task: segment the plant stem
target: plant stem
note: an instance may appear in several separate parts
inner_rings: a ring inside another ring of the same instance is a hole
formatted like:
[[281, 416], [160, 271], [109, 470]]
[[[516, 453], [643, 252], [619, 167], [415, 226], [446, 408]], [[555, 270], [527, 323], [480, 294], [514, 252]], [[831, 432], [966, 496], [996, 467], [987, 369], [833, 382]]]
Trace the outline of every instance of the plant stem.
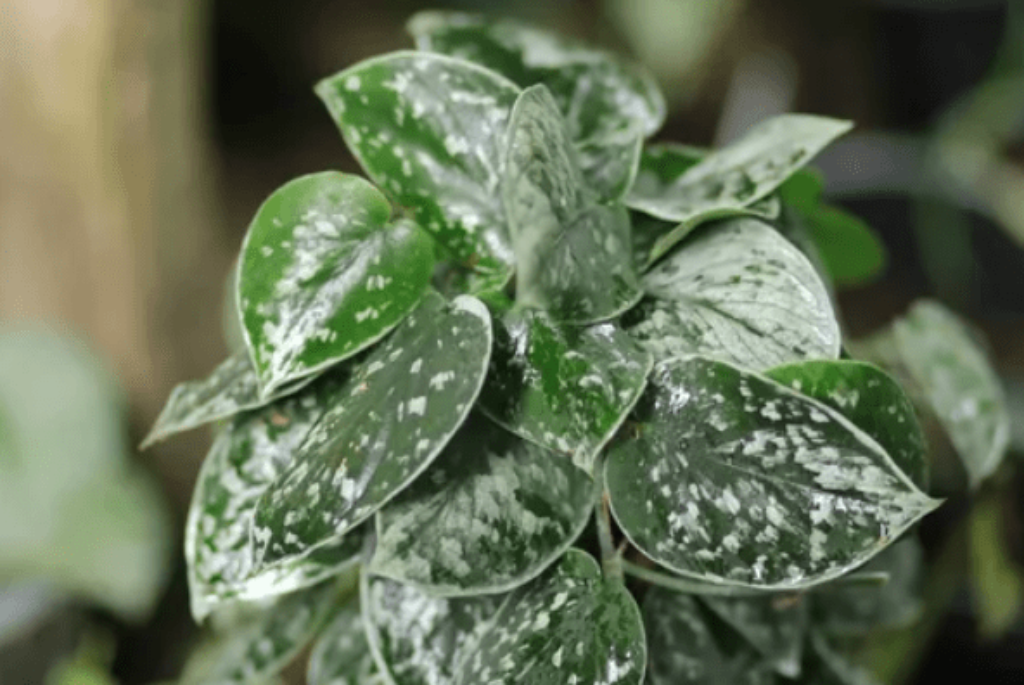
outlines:
[[636, 564], [625, 559], [619, 559], [620, 567], [627, 574], [654, 585], [682, 593], [721, 596], [761, 596], [767, 594], [767, 591], [749, 588], [700, 582], [674, 576]]
[[616, 548], [612, 534], [608, 496], [602, 485], [600, 491], [599, 500], [595, 507], [595, 513], [604, 574], [606, 578], [615, 580], [619, 582], [623, 582], [623, 560], [621, 554]]

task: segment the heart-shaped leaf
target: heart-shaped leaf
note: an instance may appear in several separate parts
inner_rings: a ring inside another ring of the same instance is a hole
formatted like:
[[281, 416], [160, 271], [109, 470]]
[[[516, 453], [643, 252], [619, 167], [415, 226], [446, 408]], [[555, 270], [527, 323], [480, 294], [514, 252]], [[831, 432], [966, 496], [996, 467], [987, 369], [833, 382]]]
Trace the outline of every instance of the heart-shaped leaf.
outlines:
[[429, 11], [416, 14], [407, 25], [419, 49], [442, 53], [477, 63], [503, 74], [523, 88], [543, 83], [551, 92], [563, 116], [589, 182], [606, 200], [621, 198], [630, 186], [637, 164], [641, 140], [659, 129], [665, 118], [666, 104], [653, 78], [640, 67], [625, 62], [614, 55], [513, 20], [492, 20], [462, 13]]
[[649, 557], [683, 575], [707, 581], [783, 589], [806, 587], [837, 577], [868, 560], [939, 503], [918, 490], [877, 443], [835, 411], [763, 377], [714, 360], [693, 357], [668, 361], [656, 367], [647, 390], [633, 414], [638, 427], [630, 438], [611, 446], [606, 464], [606, 481], [614, 514], [628, 538]]
[[769, 226], [755, 219], [735, 218], [707, 228], [653, 268], [643, 277], [643, 286], [649, 296], [628, 318], [631, 333], [660, 359], [689, 354], [702, 354], [759, 371], [788, 362], [819, 358], [838, 359], [842, 339], [827, 290], [807, 258]]
[[795, 594], [767, 594], [754, 597], [725, 597], [703, 596], [700, 600], [718, 617], [752, 646], [778, 674], [788, 678], [795, 678], [800, 675], [806, 630], [808, 625], [808, 601], [804, 596]]
[[920, 489], [926, 490], [928, 482], [928, 465], [925, 440], [912, 404], [897, 382], [882, 370], [867, 363], [849, 360], [832, 361], [809, 361], [776, 367], [765, 372], [766, 376], [801, 393], [817, 400], [837, 411], [878, 442], [887, 452], [896, 464]]
[[370, 650], [358, 603], [349, 601], [337, 614], [317, 639], [309, 660], [307, 680], [307, 685], [384, 685], [385, 681], [380, 675]]
[[549, 309], [557, 320], [579, 324], [592, 323], [613, 318], [633, 306], [642, 295], [630, 254], [630, 231], [628, 211], [620, 205], [599, 204], [595, 193], [586, 186], [567, 136], [564, 121], [547, 89], [539, 84], [524, 91], [516, 103], [509, 126], [506, 174], [502, 188], [517, 264], [517, 302], [522, 305]]
[[505, 128], [519, 88], [498, 74], [467, 62], [429, 53], [398, 52], [364, 61], [317, 84], [316, 91], [345, 137], [345, 142], [371, 178], [386, 190], [398, 204], [411, 209], [418, 223], [434, 236], [457, 260], [482, 272], [510, 277], [513, 260], [499, 189]]
[[383, 344], [374, 349], [355, 369], [341, 394], [294, 453], [292, 460], [262, 496], [257, 506], [253, 535], [259, 569], [272, 567], [305, 557], [321, 547], [336, 544], [346, 532], [370, 516], [424, 471], [460, 426], [478, 396], [487, 369], [492, 341], [490, 318], [485, 305], [470, 296], [461, 296], [450, 302], [432, 291]]
[[425, 475], [377, 514], [378, 539], [370, 570], [374, 573], [418, 586], [435, 596], [474, 595], [508, 591], [535, 577], [565, 552], [586, 525], [596, 494], [596, 485], [589, 476], [569, 462], [494, 425], [480, 415], [470, 417]]
[[292, 460], [293, 454], [322, 414], [340, 394], [348, 374], [344, 368], [330, 372], [304, 391], [256, 411], [239, 416], [217, 436], [199, 475], [186, 526], [185, 546], [193, 617], [199, 622], [222, 603], [237, 600], [262, 600], [315, 584], [358, 562], [363, 545], [363, 533], [346, 536], [341, 542], [302, 560], [254, 574], [251, 544], [252, 520], [259, 497]]
[[701, 222], [747, 206], [771, 194], [789, 177], [831, 142], [851, 128], [851, 123], [817, 116], [789, 114], [770, 119], [756, 126], [735, 142], [721, 150], [713, 152], [696, 164], [687, 168], [669, 183], [635, 185], [626, 200], [630, 207], [664, 220], [674, 222], [678, 225], [658, 240], [652, 248], [650, 262], [656, 261]]
[[391, 209], [386, 197], [362, 178], [334, 172], [327, 172], [298, 178], [279, 189], [262, 205], [250, 227], [242, 251], [238, 284], [240, 305], [246, 337], [261, 384], [263, 398], [292, 380], [306, 376], [355, 354], [380, 339], [414, 309], [428, 287], [433, 268], [432, 244], [428, 236], [408, 220], [389, 224]]
[[640, 396], [653, 360], [630, 336], [611, 323], [584, 328], [561, 326], [552, 322], [541, 310], [513, 310], [495, 321], [495, 346], [480, 402], [481, 409], [493, 419], [518, 435], [550, 449], [570, 456], [579, 467], [591, 474], [597, 454], [618, 428]]

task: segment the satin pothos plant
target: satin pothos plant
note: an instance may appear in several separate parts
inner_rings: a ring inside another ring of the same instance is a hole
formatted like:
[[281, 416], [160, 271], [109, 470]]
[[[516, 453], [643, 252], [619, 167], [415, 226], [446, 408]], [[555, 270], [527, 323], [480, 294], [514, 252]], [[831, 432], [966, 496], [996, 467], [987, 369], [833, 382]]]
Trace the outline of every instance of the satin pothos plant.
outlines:
[[[867, 229], [819, 203], [820, 181], [803, 166], [851, 124], [818, 116], [786, 115], [764, 122], [724, 149], [709, 151], [649, 140], [665, 119], [665, 102], [651, 79], [637, 65], [520, 23], [428, 12], [409, 22], [417, 49], [377, 56], [329, 77], [315, 87], [366, 177], [331, 171], [301, 177], [276, 190], [257, 211], [243, 244], [235, 287], [245, 346], [207, 378], [177, 387], [148, 441], [213, 421], [220, 427], [200, 475], [187, 524], [186, 550], [193, 617], [221, 625], [224, 647], [202, 682], [255, 682], [272, 675], [311, 642], [309, 682], [405, 685], [860, 682], [833, 639], [885, 620], [906, 620], [920, 554], [906, 532], [939, 503], [928, 495], [924, 439], [909, 398], [885, 370], [845, 355], [828, 282], [868, 276], [881, 259]], [[847, 260], [835, 245], [867, 244]]]

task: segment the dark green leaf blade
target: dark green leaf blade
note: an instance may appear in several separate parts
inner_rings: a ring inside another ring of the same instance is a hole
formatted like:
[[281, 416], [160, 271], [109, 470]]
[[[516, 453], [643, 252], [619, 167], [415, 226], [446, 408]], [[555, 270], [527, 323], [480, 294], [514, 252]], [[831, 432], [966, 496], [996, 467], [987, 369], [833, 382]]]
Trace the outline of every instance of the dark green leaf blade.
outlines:
[[516, 103], [509, 126], [506, 171], [502, 189], [517, 265], [517, 302], [522, 305], [549, 309], [555, 319], [582, 325], [613, 318], [633, 306], [641, 297], [637, 273], [630, 257], [630, 230], [628, 212], [623, 206], [599, 204], [596, 194], [586, 186], [565, 130], [564, 121], [547, 89], [541, 85], [526, 89]]
[[597, 454], [619, 427], [640, 396], [653, 363], [650, 355], [614, 324], [602, 324], [582, 329], [556, 325], [541, 310], [515, 310], [495, 320], [495, 346], [487, 379], [481, 395], [480, 407], [488, 416], [518, 435], [557, 452], [570, 455], [579, 467], [591, 474]]
[[611, 446], [606, 464], [606, 481], [614, 514], [627, 537], [650, 558], [683, 575], [705, 581], [779, 589], [803, 588], [840, 576], [871, 558], [938, 504], [918, 490], [877, 443], [832, 409], [753, 373], [704, 357], [671, 360], [656, 367], [646, 392], [634, 412], [637, 429], [631, 438]]
[[431, 233], [457, 260], [482, 272], [510, 276], [513, 259], [499, 191], [503, 153], [502, 142], [508, 119], [519, 88], [498, 74], [463, 61], [428, 53], [397, 52], [363, 61], [317, 84], [316, 91], [345, 137], [346, 143], [370, 177], [389, 193], [396, 203], [412, 210], [418, 223]]
[[818, 358], [839, 358], [841, 337], [828, 292], [807, 258], [768, 225], [750, 218], [735, 218], [707, 228], [647, 273], [642, 284], [649, 297], [627, 319], [634, 324], [628, 330], [660, 359], [689, 354], [701, 354], [758, 370], [793, 361]]
[[841, 414], [879, 443], [903, 472], [910, 477], [920, 489], [926, 490], [928, 482], [928, 465], [925, 438], [910, 400], [896, 381], [882, 370], [870, 364], [849, 360], [832, 361], [809, 361], [776, 367], [765, 372], [766, 376], [801, 393], [827, 405]]
[[755, 597], [724, 597], [702, 596], [701, 601], [754, 648], [777, 673], [788, 678], [796, 678], [800, 674], [808, 620], [808, 599], [801, 595], [771, 594]]
[[383, 344], [374, 349], [356, 368], [339, 397], [294, 453], [293, 459], [261, 497], [256, 510], [253, 533], [258, 568], [272, 568], [304, 557], [322, 547], [335, 544], [347, 531], [369, 517], [425, 470], [460, 426], [479, 394], [489, 360], [492, 340], [490, 318], [485, 306], [477, 299], [463, 295], [450, 302], [432, 291]]
[[424, 476], [379, 512], [377, 519], [378, 537], [370, 572], [419, 587], [434, 596], [480, 595], [508, 591], [534, 578], [565, 552], [586, 525], [596, 496], [596, 483], [585, 473], [567, 461], [494, 425], [481, 415], [471, 416]]
[[326, 172], [295, 179], [274, 192], [256, 213], [242, 249], [238, 286], [239, 303], [247, 341], [265, 397], [290, 381], [307, 376], [361, 351], [389, 332], [415, 307], [428, 287], [433, 268], [433, 250], [430, 238], [413, 223], [403, 220], [389, 225], [391, 210], [386, 197], [362, 178], [335, 172]]
[[863, 285], [872, 281], [885, 269], [887, 262], [887, 253], [883, 242], [867, 223], [858, 217], [838, 207], [822, 205], [805, 216], [809, 232], [833, 281], [840, 287]]
[[369, 647], [358, 603], [349, 601], [336, 615], [318, 638], [313, 648], [308, 665], [307, 685], [384, 685]]

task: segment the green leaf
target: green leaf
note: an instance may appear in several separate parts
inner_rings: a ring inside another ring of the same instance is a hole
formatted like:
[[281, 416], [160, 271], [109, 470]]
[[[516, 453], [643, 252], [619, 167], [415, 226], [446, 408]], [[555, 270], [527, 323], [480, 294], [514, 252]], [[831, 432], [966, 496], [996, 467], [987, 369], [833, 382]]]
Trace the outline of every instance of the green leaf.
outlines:
[[650, 261], [655, 261], [667, 252], [701, 222], [747, 206], [770, 195], [788, 178], [831, 142], [851, 128], [851, 123], [817, 116], [789, 114], [779, 116], [760, 123], [735, 142], [723, 149], [712, 153], [695, 165], [688, 168], [670, 183], [662, 186], [659, 192], [645, 193], [647, 186], [631, 191], [626, 201], [630, 207], [664, 220], [677, 223], [676, 228], [658, 240], [652, 250]]
[[299, 559], [340, 541], [345, 533], [376, 512], [427, 468], [465, 419], [480, 391], [489, 361], [492, 340], [490, 318], [485, 306], [473, 297], [460, 296], [451, 303], [432, 291], [383, 344], [375, 348], [353, 371], [342, 392], [293, 455], [293, 459], [261, 497], [256, 509], [253, 533], [258, 568], [270, 568]]
[[670, 360], [656, 367], [647, 390], [633, 414], [637, 426], [631, 438], [614, 444], [609, 450], [605, 478], [616, 518], [628, 538], [650, 558], [685, 576], [711, 582], [781, 589], [804, 588], [839, 576], [873, 557], [906, 529], [939, 504], [918, 490], [876, 442], [832, 409], [754, 373], [703, 357]]
[[972, 487], [976, 487], [996, 470], [1002, 461], [1009, 443], [1009, 418], [1002, 388], [982, 349], [978, 347], [965, 325], [952, 313], [937, 302], [919, 300], [905, 317], [892, 324], [900, 361], [946, 430], [966, 469]]
[[818, 170], [806, 167], [797, 171], [779, 186], [778, 192], [783, 202], [798, 210], [803, 214], [808, 214], [819, 208], [824, 191], [824, 177]]
[[800, 680], [801, 685], [879, 685], [877, 680], [868, 672], [852, 663], [844, 656], [835, 651], [820, 634], [811, 633], [811, 647], [804, 675]]
[[1024, 609], [1024, 569], [1014, 558], [1009, 516], [1010, 508], [1006, 506], [1004, 497], [997, 497], [990, 490], [974, 505], [969, 515], [970, 537], [969, 555], [971, 574], [971, 587], [980, 635], [989, 640], [1003, 638], [1016, 624]]
[[768, 225], [754, 219], [738, 218], [715, 225], [698, 234], [645, 275], [642, 284], [649, 297], [627, 318], [630, 333], [639, 340], [659, 359], [694, 353], [709, 356], [757, 370], [806, 359], [839, 357], [841, 337], [827, 290], [806, 258]]
[[247, 341], [261, 384], [261, 393], [266, 398], [288, 382], [305, 377], [353, 355], [379, 340], [413, 310], [427, 289], [433, 269], [432, 244], [428, 237], [409, 221], [390, 222], [391, 208], [385, 196], [363, 179], [334, 171], [297, 178], [275, 191], [260, 208], [249, 229], [242, 250], [238, 285], [239, 303]]
[[259, 498], [267, 488], [292, 461], [294, 453], [327, 408], [341, 395], [349, 372], [343, 368], [328, 373], [302, 393], [288, 397], [258, 411], [241, 415], [217, 436], [199, 475], [186, 526], [185, 546], [193, 617], [199, 622], [225, 602], [240, 600], [263, 600], [312, 585], [358, 563], [363, 547], [363, 532], [348, 535], [340, 543], [323, 549], [307, 558], [261, 572], [253, 567], [252, 520]]
[[596, 495], [595, 481], [571, 463], [492, 424], [488, 419], [478, 415], [470, 417], [425, 475], [377, 514], [378, 541], [370, 569], [373, 573], [418, 586], [434, 596], [482, 595], [511, 590], [534, 578], [564, 553], [580, 534], [589, 518]]
[[397, 52], [363, 61], [317, 84], [316, 91], [345, 137], [345, 142], [371, 178], [389, 193], [396, 203], [411, 210], [418, 223], [433, 235], [457, 260], [482, 272], [510, 277], [513, 260], [499, 189], [502, 169], [504, 133], [519, 88], [498, 74], [463, 61], [427, 53]]
[[665, 102], [653, 78], [638, 66], [624, 61], [617, 56], [513, 20], [492, 21], [483, 17], [459, 13], [430, 11], [416, 14], [406, 26], [419, 49], [442, 53], [477, 63], [503, 74], [524, 88], [543, 83], [552, 93], [558, 108], [567, 121], [568, 130], [588, 181], [607, 200], [621, 198], [631, 184], [638, 160], [641, 140], [659, 129], [666, 115]]
[[556, 319], [577, 324], [592, 323], [613, 318], [633, 306], [641, 297], [637, 274], [630, 258], [630, 231], [628, 211], [620, 205], [600, 204], [595, 193], [586, 186], [568, 139], [563, 119], [545, 86], [534, 86], [524, 91], [516, 103], [509, 126], [506, 174], [502, 188], [517, 265], [517, 302], [524, 306], [548, 308]]
[[208, 378], [198, 381], [189, 381], [176, 386], [152, 429], [141, 445], [142, 450], [175, 434], [219, 420], [229, 418], [244, 411], [258, 408], [297, 391], [314, 379], [313, 375], [302, 379], [293, 384], [286, 385], [266, 398], [260, 396], [259, 382], [247, 349], [234, 354], [218, 366]]
[[307, 685], [384, 685], [371, 652], [357, 601], [349, 602], [337, 614], [316, 641], [308, 665]]
[[516, 434], [559, 453], [570, 455], [576, 465], [591, 474], [597, 454], [613, 435], [639, 398], [652, 365], [651, 356], [614, 324], [601, 324], [586, 328], [558, 326], [539, 310], [513, 310], [495, 321], [495, 346], [487, 379], [481, 395], [480, 407], [490, 417]]
[[783, 595], [775, 594], [756, 597], [720, 597], [704, 596], [700, 599], [717, 616], [752, 646], [777, 673], [788, 678], [795, 678], [800, 675], [805, 635], [808, 623], [808, 601], [803, 595]]
[[833, 361], [810, 361], [776, 367], [765, 372], [766, 376], [822, 403], [837, 411], [874, 439], [884, 448], [895, 463], [922, 491], [927, 489], [929, 467], [924, 436], [912, 404], [898, 383], [881, 369], [863, 362], [848, 360]]
[[806, 216], [808, 229], [834, 282], [839, 286], [853, 286], [868, 283], [883, 271], [887, 262], [887, 253], [881, 240], [866, 222], [840, 208], [832, 206], [820, 206]]

